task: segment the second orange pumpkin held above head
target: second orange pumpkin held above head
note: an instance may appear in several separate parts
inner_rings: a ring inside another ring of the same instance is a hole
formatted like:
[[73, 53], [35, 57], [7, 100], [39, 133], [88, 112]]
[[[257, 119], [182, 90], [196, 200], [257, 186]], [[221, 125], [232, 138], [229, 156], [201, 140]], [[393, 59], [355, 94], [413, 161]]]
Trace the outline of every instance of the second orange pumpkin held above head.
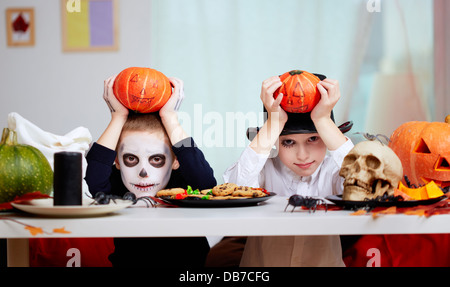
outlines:
[[284, 96], [280, 105], [286, 112], [295, 113], [306, 113], [311, 111], [317, 104], [320, 100], [321, 96], [317, 86], [320, 80], [316, 75], [302, 70], [292, 70], [281, 75], [280, 80], [284, 84], [274, 92], [274, 96], [276, 99], [281, 92]]

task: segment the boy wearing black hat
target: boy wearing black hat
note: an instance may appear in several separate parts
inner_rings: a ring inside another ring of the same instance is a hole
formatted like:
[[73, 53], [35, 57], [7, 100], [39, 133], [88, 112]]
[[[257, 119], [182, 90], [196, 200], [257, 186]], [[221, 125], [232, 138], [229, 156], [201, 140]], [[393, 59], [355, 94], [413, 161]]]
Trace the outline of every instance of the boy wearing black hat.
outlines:
[[[297, 114], [287, 113], [280, 106], [283, 94], [274, 99], [273, 94], [282, 84], [278, 76], [274, 76], [262, 82], [261, 99], [268, 114], [267, 120], [236, 163], [226, 170], [224, 174], [224, 182], [232, 182], [241, 185], [256, 187], [262, 187], [281, 196], [297, 195], [323, 197], [333, 194], [341, 194], [343, 190], [343, 179], [338, 175], [344, 157], [353, 147], [353, 142], [342, 134], [351, 128], [351, 123], [339, 127], [335, 125], [332, 110], [340, 97], [338, 81], [322, 77], [317, 86], [321, 96], [320, 101], [310, 113]], [[339, 236], [290, 236], [248, 237], [241, 262], [241, 266], [253, 267], [260, 266], [344, 266]], [[273, 156], [273, 145], [277, 145], [276, 156]]]

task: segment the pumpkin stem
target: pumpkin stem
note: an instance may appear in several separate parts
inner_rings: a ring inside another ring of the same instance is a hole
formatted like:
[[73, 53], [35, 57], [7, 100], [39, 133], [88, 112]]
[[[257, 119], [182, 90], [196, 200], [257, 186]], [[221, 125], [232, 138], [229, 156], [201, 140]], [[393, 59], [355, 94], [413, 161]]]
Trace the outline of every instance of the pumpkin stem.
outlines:
[[446, 123], [450, 124], [450, 114], [446, 116], [445, 121]]
[[301, 70], [293, 70], [288, 73], [292, 76], [295, 75], [299, 75], [303, 73], [303, 71]]
[[17, 143], [17, 135], [15, 131], [11, 130], [8, 128], [4, 128], [3, 131], [2, 135], [1, 144], [16, 145]]

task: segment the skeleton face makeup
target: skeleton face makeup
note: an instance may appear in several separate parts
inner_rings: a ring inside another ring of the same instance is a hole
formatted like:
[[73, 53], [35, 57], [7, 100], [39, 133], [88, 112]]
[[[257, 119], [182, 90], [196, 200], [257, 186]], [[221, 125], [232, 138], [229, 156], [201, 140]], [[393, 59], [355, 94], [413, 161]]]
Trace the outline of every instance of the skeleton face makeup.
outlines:
[[118, 150], [118, 161], [123, 183], [129, 191], [134, 193], [137, 197], [148, 196], [155, 196], [156, 192], [166, 187], [170, 177], [174, 162], [174, 158], [169, 147], [157, 134], [144, 132], [127, 132], [123, 137]]

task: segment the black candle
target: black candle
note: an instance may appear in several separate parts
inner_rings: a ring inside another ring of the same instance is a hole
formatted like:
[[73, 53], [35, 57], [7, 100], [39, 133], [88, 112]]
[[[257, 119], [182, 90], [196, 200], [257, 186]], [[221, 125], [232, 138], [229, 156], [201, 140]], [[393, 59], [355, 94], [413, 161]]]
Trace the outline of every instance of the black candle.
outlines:
[[58, 152], [54, 154], [54, 180], [53, 184], [54, 190], [54, 205], [82, 205], [82, 154], [79, 152]]

